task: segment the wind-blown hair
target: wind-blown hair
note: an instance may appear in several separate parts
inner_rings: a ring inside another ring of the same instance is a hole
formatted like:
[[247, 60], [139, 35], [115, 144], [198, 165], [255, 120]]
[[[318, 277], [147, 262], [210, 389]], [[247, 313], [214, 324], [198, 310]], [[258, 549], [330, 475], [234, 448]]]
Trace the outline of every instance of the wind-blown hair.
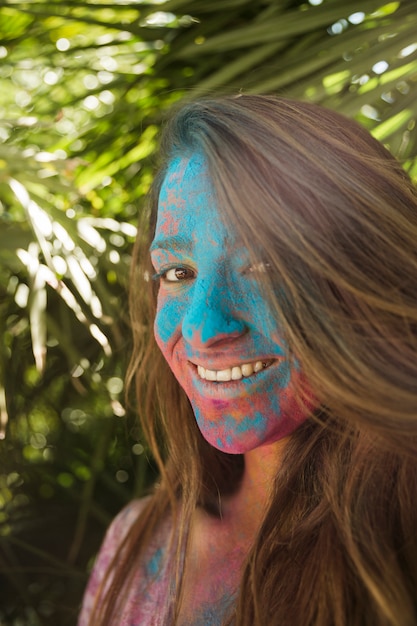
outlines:
[[[116, 569], [112, 594], [100, 609], [108, 618], [93, 624], [111, 624], [111, 610], [122, 597], [128, 571], [163, 515], [172, 514], [177, 532], [172, 553], [186, 544], [190, 516], [197, 505], [216, 515], [221, 497], [238, 489], [244, 461], [240, 455], [228, 455], [212, 448], [201, 436], [188, 401], [155, 344], [152, 333], [157, 285], [151, 281], [148, 250], [155, 226], [158, 195], [169, 162], [176, 156], [201, 152], [207, 161], [222, 219], [236, 231], [254, 259], [267, 259], [271, 271], [260, 276], [264, 292], [275, 312], [291, 355], [295, 355], [317, 401], [317, 412], [290, 436], [266, 516], [245, 565], [235, 611], [229, 621], [237, 626], [417, 626], [417, 193], [400, 164], [362, 127], [336, 113], [317, 106], [273, 96], [244, 95], [185, 103], [165, 127], [161, 145], [162, 161], [150, 195], [149, 210], [143, 213], [134, 253], [131, 281], [131, 309], [134, 349], [128, 377], [136, 386], [138, 411], [148, 442], [161, 470], [161, 481], [145, 512], [127, 538], [126, 558]], [[177, 606], [181, 595], [181, 571], [177, 568]]]

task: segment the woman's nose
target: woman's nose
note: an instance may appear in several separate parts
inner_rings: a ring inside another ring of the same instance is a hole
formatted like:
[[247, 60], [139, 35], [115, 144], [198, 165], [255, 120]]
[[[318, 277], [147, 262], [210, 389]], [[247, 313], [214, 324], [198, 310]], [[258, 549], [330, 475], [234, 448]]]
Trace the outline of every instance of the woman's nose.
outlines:
[[245, 333], [247, 329], [245, 323], [238, 317], [233, 302], [233, 298], [227, 284], [208, 284], [208, 280], [200, 279], [194, 284], [194, 290], [182, 323], [182, 334], [185, 340], [195, 348], [206, 348], [235, 338]]

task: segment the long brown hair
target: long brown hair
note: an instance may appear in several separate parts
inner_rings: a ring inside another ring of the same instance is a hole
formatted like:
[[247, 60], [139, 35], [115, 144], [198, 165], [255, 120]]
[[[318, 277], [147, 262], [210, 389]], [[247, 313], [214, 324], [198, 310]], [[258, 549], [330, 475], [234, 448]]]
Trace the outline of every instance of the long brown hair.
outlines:
[[[118, 563], [108, 599], [101, 600], [93, 624], [111, 624], [134, 558], [147, 545], [158, 521], [169, 513], [174, 518], [173, 555], [185, 547], [188, 524], [197, 505], [216, 515], [218, 498], [237, 489], [243, 468], [242, 457], [216, 451], [201, 436], [188, 401], [157, 349], [152, 332], [157, 287], [149, 278], [148, 246], [153, 235], [159, 190], [168, 164], [173, 157], [199, 151], [207, 160], [222, 217], [238, 234], [255, 259], [262, 249], [272, 270], [261, 277], [264, 293], [277, 313], [288, 348], [297, 358], [316, 398], [319, 410], [290, 437], [274, 488], [274, 496], [244, 569], [234, 614], [228, 620], [237, 626], [417, 626], [417, 315], [417, 199], [415, 189], [397, 161], [358, 124], [322, 107], [273, 96], [246, 95], [193, 102], [183, 105], [166, 126], [161, 143], [161, 164], [149, 198], [149, 210], [143, 213], [133, 257], [131, 284], [131, 311], [134, 347], [128, 378], [135, 383], [138, 413], [146, 436], [161, 472], [161, 481], [149, 505], [126, 539], [126, 558]], [[177, 607], [180, 601], [181, 571], [177, 568]]]

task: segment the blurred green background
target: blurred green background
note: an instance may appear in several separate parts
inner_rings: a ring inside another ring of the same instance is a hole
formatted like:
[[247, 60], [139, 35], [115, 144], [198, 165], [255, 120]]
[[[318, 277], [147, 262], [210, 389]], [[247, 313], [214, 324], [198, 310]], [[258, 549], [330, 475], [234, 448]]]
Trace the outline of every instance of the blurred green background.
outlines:
[[179, 0], [144, 2], [130, 0], [0, 1], [0, 626], [74, 626], [88, 572], [110, 518], [132, 497], [141, 495], [156, 475], [135, 420], [124, 401], [124, 376], [130, 349], [127, 303], [128, 270], [136, 220], [151, 180], [157, 132], [171, 105], [180, 99], [213, 93], [272, 92], [318, 102], [358, 119], [400, 159], [413, 178], [417, 179], [417, 1], [385, 2], [378, 0]]

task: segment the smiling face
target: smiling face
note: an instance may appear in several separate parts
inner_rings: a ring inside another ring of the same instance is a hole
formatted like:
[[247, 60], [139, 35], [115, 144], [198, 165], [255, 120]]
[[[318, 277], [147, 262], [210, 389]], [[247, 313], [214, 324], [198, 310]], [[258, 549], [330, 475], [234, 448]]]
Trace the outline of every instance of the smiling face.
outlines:
[[258, 272], [268, 270], [262, 262], [251, 266], [248, 252], [239, 242], [236, 235], [222, 222], [204, 158], [197, 153], [190, 158], [178, 158], [172, 161], [161, 188], [155, 237], [151, 249], [152, 261], [160, 283], [154, 331], [157, 342], [175, 376], [190, 400], [201, 432], [208, 442], [224, 452], [243, 453], [285, 437], [306, 419], [307, 411], [300, 408], [293, 394], [295, 379], [301, 375], [289, 360], [269, 304], [262, 295], [257, 279]]

